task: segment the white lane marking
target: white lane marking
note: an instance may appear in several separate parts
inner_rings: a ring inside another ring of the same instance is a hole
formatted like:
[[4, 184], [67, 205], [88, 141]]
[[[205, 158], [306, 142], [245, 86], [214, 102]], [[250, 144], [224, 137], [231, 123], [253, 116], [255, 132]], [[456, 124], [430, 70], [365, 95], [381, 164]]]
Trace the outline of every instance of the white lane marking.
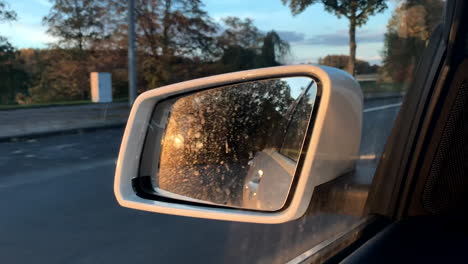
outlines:
[[401, 101], [400, 103], [399, 103], [384, 105], [381, 106], [368, 108], [363, 110], [364, 113], [369, 112], [377, 111], [386, 109], [391, 108], [393, 108], [398, 107], [402, 105]]

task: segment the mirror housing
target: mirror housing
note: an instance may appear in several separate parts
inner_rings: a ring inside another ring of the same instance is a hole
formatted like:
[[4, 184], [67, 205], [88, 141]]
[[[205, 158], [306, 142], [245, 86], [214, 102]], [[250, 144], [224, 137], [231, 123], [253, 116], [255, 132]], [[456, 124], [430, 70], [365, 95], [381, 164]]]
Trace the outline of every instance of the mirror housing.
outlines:
[[[123, 138], [117, 163], [114, 186], [114, 192], [120, 205], [130, 208], [154, 212], [185, 216], [222, 220], [261, 223], [281, 223], [297, 219], [303, 215], [308, 208], [315, 187], [319, 185], [330, 181], [354, 169], [358, 157], [361, 134], [363, 99], [360, 87], [351, 75], [338, 69], [324, 66], [298, 65], [273, 67], [219, 75], [175, 84], [148, 91], [140, 95], [135, 102], [132, 108]], [[315, 104], [313, 123], [308, 131], [306, 144], [302, 148], [307, 150], [299, 162], [285, 206], [277, 211], [271, 212], [240, 209], [200, 203], [195, 200], [191, 201], [162, 197], [161, 198], [142, 195], [135, 183], [138, 179], [140, 162], [150, 120], [156, 105], [164, 100], [174, 96], [233, 84], [273, 78], [299, 77], [300, 76], [313, 78], [318, 85], [317, 100]]]

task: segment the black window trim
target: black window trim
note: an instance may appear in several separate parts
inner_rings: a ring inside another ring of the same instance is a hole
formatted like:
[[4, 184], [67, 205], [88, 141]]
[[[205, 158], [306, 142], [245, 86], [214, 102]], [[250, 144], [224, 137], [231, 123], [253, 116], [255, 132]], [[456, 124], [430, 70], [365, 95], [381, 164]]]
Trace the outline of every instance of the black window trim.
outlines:
[[404, 100], [381, 158], [372, 183], [366, 205], [366, 213], [386, 216], [396, 220], [404, 216], [407, 202], [409, 198], [411, 181], [418, 175], [418, 160], [425, 154], [422, 148], [425, 137], [429, 129], [428, 125], [431, 120], [434, 108], [437, 101], [441, 86], [445, 82], [449, 68], [450, 56], [450, 45], [453, 44], [458, 26], [457, 22], [462, 14], [464, 0], [447, 0], [445, 12], [436, 44], [431, 52], [430, 47], [424, 54], [425, 58], [419, 63], [414, 82]]

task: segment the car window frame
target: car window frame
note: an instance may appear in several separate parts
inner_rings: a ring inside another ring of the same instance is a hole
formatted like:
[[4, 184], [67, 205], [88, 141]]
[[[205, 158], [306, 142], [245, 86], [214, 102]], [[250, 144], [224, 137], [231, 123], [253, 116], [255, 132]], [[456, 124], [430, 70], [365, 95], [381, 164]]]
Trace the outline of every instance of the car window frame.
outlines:
[[[453, 45], [463, 11], [468, 5], [461, 0], [447, 0], [440, 27], [440, 33], [436, 40], [437, 42], [433, 50], [426, 50], [417, 67], [416, 76], [408, 93], [405, 97], [392, 127], [390, 135], [385, 144], [385, 148], [379, 160], [369, 191], [361, 224], [355, 225], [340, 235], [334, 238], [325, 246], [320, 243], [287, 263], [338, 263], [395, 220], [401, 219], [404, 214], [409, 198], [410, 183], [417, 175], [415, 165], [420, 157], [425, 157], [421, 146], [424, 142], [424, 135], [430, 131], [429, 126], [435, 105], [438, 101], [438, 95], [446, 80], [450, 64], [451, 45]], [[307, 255], [310, 250], [315, 253]], [[405, 177], [408, 172], [412, 174]], [[319, 246], [321, 250], [316, 250]]]
[[449, 59], [450, 47], [453, 43], [458, 27], [457, 23], [460, 20], [463, 0], [448, 0], [445, 7], [445, 11], [439, 28], [440, 32], [437, 38], [437, 43], [431, 50], [429, 46], [423, 54], [423, 59], [419, 62], [413, 83], [405, 97], [375, 172], [366, 204], [365, 213], [382, 215], [395, 220], [401, 219], [404, 215], [411, 188], [410, 183], [418, 174], [418, 162], [426, 153], [422, 147], [425, 143], [426, 137], [430, 130], [429, 124], [433, 117], [434, 106], [438, 101], [441, 87], [446, 80], [449, 67]]

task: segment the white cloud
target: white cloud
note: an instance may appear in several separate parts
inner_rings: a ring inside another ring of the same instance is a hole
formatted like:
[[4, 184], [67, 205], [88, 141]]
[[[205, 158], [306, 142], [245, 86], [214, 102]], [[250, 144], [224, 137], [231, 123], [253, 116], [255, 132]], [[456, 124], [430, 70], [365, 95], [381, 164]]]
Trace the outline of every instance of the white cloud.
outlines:
[[[305, 41], [305, 43], [310, 44], [316, 45], [339, 46], [345, 46], [349, 45], [349, 35], [347, 30], [338, 30], [338, 31], [330, 33], [325, 34], [321, 34], [313, 36]], [[370, 31], [366, 30], [364, 31], [358, 31], [356, 35], [356, 39], [357, 43], [382, 43], [384, 38], [384, 31]]]
[[18, 48], [29, 48], [27, 47], [41, 48], [46, 47], [48, 43], [56, 41], [56, 38], [47, 34], [45, 26], [34, 24], [32, 25], [19, 22], [13, 23], [0, 25], [0, 31], [3, 36], [7, 37], [8, 41]]

